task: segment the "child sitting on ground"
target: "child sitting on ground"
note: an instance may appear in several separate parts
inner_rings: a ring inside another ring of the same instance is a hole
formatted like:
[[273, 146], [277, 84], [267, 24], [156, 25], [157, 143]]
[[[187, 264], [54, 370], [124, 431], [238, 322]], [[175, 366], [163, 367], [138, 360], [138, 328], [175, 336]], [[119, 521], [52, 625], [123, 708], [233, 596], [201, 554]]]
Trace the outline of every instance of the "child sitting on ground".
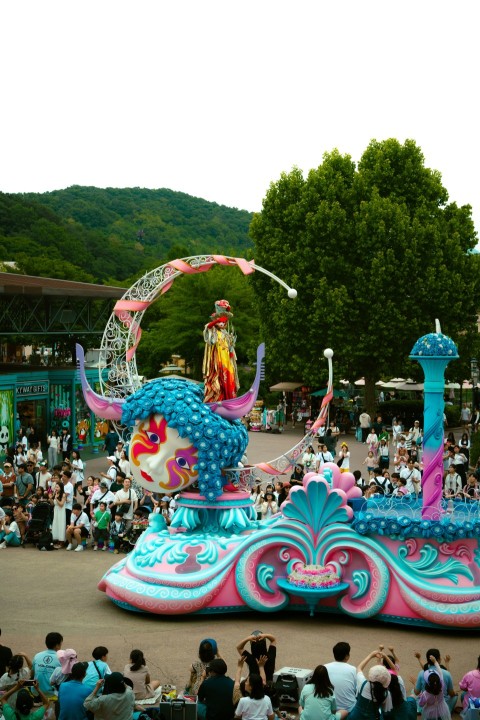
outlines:
[[443, 682], [442, 672], [439, 663], [432, 654], [429, 658], [430, 663], [435, 668], [430, 668], [424, 672], [425, 688], [419, 698], [419, 704], [422, 709], [422, 717], [426, 720], [450, 720], [451, 716], [450, 711], [444, 697], [443, 690], [444, 683]]

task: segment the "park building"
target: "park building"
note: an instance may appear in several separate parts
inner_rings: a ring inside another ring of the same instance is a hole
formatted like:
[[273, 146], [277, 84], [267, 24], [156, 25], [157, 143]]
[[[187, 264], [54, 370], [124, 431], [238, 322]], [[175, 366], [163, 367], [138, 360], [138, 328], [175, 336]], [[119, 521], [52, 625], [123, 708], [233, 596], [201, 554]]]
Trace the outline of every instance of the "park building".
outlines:
[[[94, 416], [85, 403], [76, 369], [75, 343], [98, 345], [115, 303], [125, 292], [125, 288], [0, 272], [0, 458], [4, 455], [7, 447], [15, 442], [19, 428], [33, 427], [36, 439], [46, 448], [46, 438], [52, 429], [60, 430], [65, 427], [72, 436], [74, 447], [89, 447], [95, 450], [99, 448], [108, 429], [108, 422]], [[99, 389], [98, 354], [86, 352], [86, 374], [92, 388]]]

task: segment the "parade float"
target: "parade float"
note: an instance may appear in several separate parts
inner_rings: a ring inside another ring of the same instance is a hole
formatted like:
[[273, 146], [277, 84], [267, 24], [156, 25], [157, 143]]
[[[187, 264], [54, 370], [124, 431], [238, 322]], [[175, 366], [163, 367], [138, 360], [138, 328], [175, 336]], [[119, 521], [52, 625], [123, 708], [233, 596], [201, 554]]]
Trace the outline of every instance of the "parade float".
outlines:
[[[141, 278], [117, 304], [105, 331], [100, 358], [102, 393], [95, 393], [84, 378], [82, 348], [76, 346], [86, 404], [100, 417], [116, 424], [119, 430], [129, 433], [129, 455], [134, 479], [139, 486], [155, 493], [177, 493], [177, 509], [169, 526], [160, 514], [150, 514], [148, 529], [142, 534], [132, 552], [107, 571], [98, 586], [120, 607], [137, 612], [163, 614], [294, 611], [335, 613], [412, 625], [473, 628], [480, 623], [480, 578], [479, 559], [480, 518], [475, 501], [469, 508], [447, 508], [442, 500], [443, 410], [444, 371], [448, 363], [458, 357], [456, 346], [439, 328], [419, 339], [410, 356], [421, 364], [425, 374], [424, 465], [421, 499], [385, 501], [363, 504], [353, 475], [328, 462], [320, 475], [306, 474], [302, 487], [294, 487], [278, 513], [262, 521], [257, 520], [249, 491], [257, 483], [263, 484], [293, 469], [326, 417], [332, 394], [332, 350], [324, 351], [329, 365], [329, 382], [320, 413], [307, 435], [282, 457], [245, 468], [241, 464], [249, 437], [240, 419], [255, 406], [263, 369], [264, 345], [258, 348], [255, 380], [249, 391], [237, 398], [234, 374], [230, 306], [222, 300], [204, 331], [206, 345], [205, 391], [187, 379], [163, 378], [139, 386], [134, 354], [140, 340], [142, 313], [182, 275], [203, 272], [218, 264], [237, 268], [246, 275], [259, 270], [281, 284], [292, 299], [297, 292], [264, 269], [242, 259], [213, 255], [172, 261]], [[233, 373], [216, 395], [210, 391], [215, 378], [207, 373], [213, 351], [219, 351], [213, 362]]]

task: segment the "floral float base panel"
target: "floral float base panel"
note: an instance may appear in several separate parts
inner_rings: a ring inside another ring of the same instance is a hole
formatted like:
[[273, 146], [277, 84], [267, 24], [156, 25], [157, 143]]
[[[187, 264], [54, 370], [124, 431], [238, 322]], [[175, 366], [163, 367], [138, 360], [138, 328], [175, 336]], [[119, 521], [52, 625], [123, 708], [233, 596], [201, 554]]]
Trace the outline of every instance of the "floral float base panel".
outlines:
[[371, 522], [356, 529], [348, 499], [355, 496], [351, 473], [341, 473], [334, 464], [321, 475], [308, 475], [303, 487], [295, 487], [277, 515], [264, 521], [257, 521], [248, 493], [228, 493], [217, 499], [214, 506], [197, 495], [185, 493], [174, 516], [177, 526], [167, 528], [159, 515], [150, 515], [150, 524], [131, 553], [110, 569], [98, 585], [119, 606], [136, 612], [164, 614], [217, 613], [249, 611], [274, 612], [285, 610], [311, 611], [306, 600], [287, 589], [284, 581], [297, 565], [329, 565], [341, 577], [342, 593], [319, 599], [314, 612], [335, 612], [358, 618], [374, 618], [391, 622], [458, 628], [472, 628], [480, 625], [480, 580], [478, 535], [474, 532], [448, 535], [448, 527], [440, 531], [436, 521], [423, 521], [420, 529], [412, 527], [417, 536], [406, 537], [406, 527], [378, 527]]

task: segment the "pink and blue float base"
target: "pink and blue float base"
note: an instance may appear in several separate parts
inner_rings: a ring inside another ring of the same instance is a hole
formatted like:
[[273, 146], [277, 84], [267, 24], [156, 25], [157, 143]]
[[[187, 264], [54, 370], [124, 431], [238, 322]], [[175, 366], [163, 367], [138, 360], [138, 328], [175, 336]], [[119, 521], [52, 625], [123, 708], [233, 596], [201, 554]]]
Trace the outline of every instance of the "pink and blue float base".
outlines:
[[[480, 572], [478, 563], [480, 528], [470, 523], [467, 536], [455, 523], [385, 519], [368, 512], [365, 520], [354, 518], [348, 500], [350, 491], [348, 473], [339, 474], [333, 465], [326, 476], [309, 476], [303, 487], [293, 488], [280, 513], [266, 521], [257, 521], [248, 493], [230, 493], [222, 496], [213, 504], [192, 493], [185, 493], [174, 516], [176, 526], [167, 528], [160, 515], [151, 515], [149, 526], [132, 552], [106, 573], [98, 586], [120, 607], [138, 612], [173, 615], [256, 611], [270, 613], [287, 609], [295, 611], [337, 613], [357, 618], [369, 618], [418, 626], [474, 628], [480, 625]], [[330, 565], [341, 577], [341, 586], [331, 595], [324, 591], [309, 597], [288, 585], [287, 577], [298, 563]], [[344, 482], [345, 491], [337, 485]]]
[[[480, 626], [480, 515], [477, 507], [462, 521], [449, 516], [442, 504], [443, 399], [444, 371], [449, 362], [458, 356], [454, 342], [438, 330], [417, 340], [410, 357], [420, 363], [425, 371], [424, 460], [421, 509], [411, 507], [402, 514], [401, 502], [391, 513], [380, 505], [354, 514], [348, 503], [357, 503], [360, 492], [352, 475], [327, 462], [320, 475], [306, 475], [303, 487], [295, 487], [277, 515], [258, 522], [249, 493], [222, 493], [228, 466], [235, 470], [246, 445], [246, 434], [238, 421], [227, 419], [228, 408], [213, 408], [203, 405], [197, 391], [184, 382], [152, 381], [125, 401], [121, 419], [125, 426], [135, 427], [132, 462], [151, 491], [154, 477], [164, 491], [180, 485], [162, 485], [166, 478], [187, 488], [198, 471], [200, 488], [207, 498], [183, 491], [170, 528], [160, 515], [150, 515], [150, 524], [131, 553], [106, 573], [99, 586], [117, 605], [136, 612], [172, 615], [258, 611], [264, 613], [288, 611], [335, 613], [411, 625], [472, 630]], [[328, 565], [342, 580], [335, 592], [294, 590], [286, 579], [297, 565]], [[98, 405], [106, 417], [119, 417], [120, 401], [98, 399], [89, 387], [84, 388], [93, 410]], [[291, 452], [281, 470], [275, 462], [257, 464], [257, 470], [277, 474], [292, 466], [298, 456]], [[260, 353], [255, 384], [240, 402], [252, 403], [259, 388]], [[189, 461], [197, 452], [199, 460], [192, 467]]]

